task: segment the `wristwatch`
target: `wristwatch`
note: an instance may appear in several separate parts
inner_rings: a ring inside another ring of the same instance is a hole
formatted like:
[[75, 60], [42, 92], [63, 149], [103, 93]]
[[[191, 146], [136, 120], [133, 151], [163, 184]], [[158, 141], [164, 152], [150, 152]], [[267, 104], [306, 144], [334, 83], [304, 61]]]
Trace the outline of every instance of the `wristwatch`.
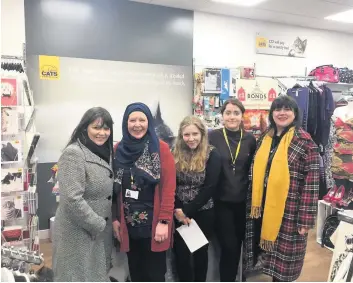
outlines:
[[158, 222], [162, 224], [168, 225], [169, 223], [169, 221], [167, 220], [159, 220]]

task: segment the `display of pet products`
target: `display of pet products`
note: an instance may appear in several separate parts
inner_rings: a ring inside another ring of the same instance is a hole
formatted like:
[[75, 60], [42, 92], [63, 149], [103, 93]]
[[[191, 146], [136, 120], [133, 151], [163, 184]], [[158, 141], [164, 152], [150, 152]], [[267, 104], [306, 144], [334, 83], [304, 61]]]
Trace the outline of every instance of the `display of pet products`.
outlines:
[[1, 131], [3, 135], [14, 135], [18, 134], [19, 130], [19, 118], [17, 109], [13, 107], [1, 107]]
[[23, 180], [23, 172], [22, 168], [2, 168], [1, 171], [1, 188], [2, 192], [21, 191], [23, 191], [24, 187]]
[[39, 136], [35, 131], [35, 127], [33, 127], [34, 109], [33, 94], [28, 83], [28, 79], [23, 67], [25, 58], [14, 56], [1, 55], [2, 59], [1, 69], [2, 73], [1, 84], [1, 194], [2, 246], [6, 245], [17, 246], [32, 250], [39, 250], [38, 219], [36, 215], [38, 207], [38, 196], [36, 192], [36, 168], [37, 160], [32, 158]]
[[12, 226], [6, 226], [2, 232], [3, 247], [4, 246], [10, 247], [9, 246], [23, 247], [25, 246], [22, 240], [23, 231], [23, 227], [19, 225], [16, 225]]
[[208, 128], [217, 128], [221, 126], [221, 119], [219, 119], [220, 108], [225, 100], [229, 98], [233, 92], [231, 81], [231, 76], [230, 69], [224, 68], [204, 68], [195, 73], [194, 92], [193, 104], [194, 114], [200, 117], [206, 124]]
[[269, 111], [267, 110], [246, 110], [243, 117], [244, 130], [252, 132], [256, 139], [258, 139], [264, 131], [268, 128], [269, 124], [268, 115], [269, 117]]
[[3, 164], [10, 163], [20, 162], [22, 159], [22, 142], [19, 140], [14, 140], [12, 141], [1, 141], [1, 161]]
[[17, 80], [14, 78], [1, 78], [1, 106], [17, 106], [18, 102], [17, 87]]
[[23, 197], [22, 195], [15, 195], [13, 196], [9, 196], [1, 197], [1, 220], [14, 220], [19, 218], [23, 218], [24, 214], [24, 210]]

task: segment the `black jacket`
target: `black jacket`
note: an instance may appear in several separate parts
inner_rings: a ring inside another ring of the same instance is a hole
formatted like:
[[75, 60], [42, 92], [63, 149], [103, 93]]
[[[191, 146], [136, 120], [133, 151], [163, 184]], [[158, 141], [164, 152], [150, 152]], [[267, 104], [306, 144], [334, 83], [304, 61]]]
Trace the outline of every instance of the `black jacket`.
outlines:
[[[209, 136], [210, 143], [217, 148], [221, 156], [222, 162], [222, 171], [220, 176], [220, 180], [215, 199], [227, 202], [238, 203], [246, 201], [247, 192], [249, 185], [249, 172], [251, 164], [256, 148], [256, 140], [252, 133], [247, 132], [243, 130], [243, 137], [241, 143], [239, 154], [235, 163], [235, 175], [231, 165], [232, 164], [230, 152], [223, 134], [223, 129], [218, 129], [211, 132]], [[240, 131], [234, 132], [226, 130], [232, 153], [234, 157], [240, 138]]]

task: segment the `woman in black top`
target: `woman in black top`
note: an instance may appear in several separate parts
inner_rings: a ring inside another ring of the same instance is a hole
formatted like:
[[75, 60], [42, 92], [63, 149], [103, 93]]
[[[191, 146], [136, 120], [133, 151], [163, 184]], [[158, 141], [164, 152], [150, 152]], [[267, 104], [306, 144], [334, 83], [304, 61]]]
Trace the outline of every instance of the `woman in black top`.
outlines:
[[[175, 202], [175, 212], [176, 226], [190, 223], [190, 219], [194, 219], [209, 240], [214, 229], [214, 203], [212, 198], [218, 182], [221, 166], [221, 160], [218, 151], [208, 143], [207, 130], [205, 126], [198, 117], [188, 116], [181, 122], [175, 147], [173, 151], [177, 172], [177, 182]], [[182, 282], [206, 282], [208, 262], [208, 244], [191, 254], [184, 241], [178, 233], [175, 233], [174, 244], [174, 249], [176, 257], [176, 264], [179, 280]]]
[[247, 132], [242, 129], [242, 120], [245, 109], [242, 103], [237, 99], [230, 99], [223, 104], [221, 111], [224, 122], [224, 128], [212, 131], [209, 136], [210, 143], [218, 149], [222, 160], [222, 171], [218, 188], [215, 196], [216, 226], [216, 230], [221, 248], [220, 267], [220, 282], [226, 282], [235, 281], [237, 274], [241, 251], [242, 242], [244, 238], [246, 218], [246, 199], [249, 182], [249, 171], [251, 163], [256, 147], [256, 142], [255, 138], [251, 133]]

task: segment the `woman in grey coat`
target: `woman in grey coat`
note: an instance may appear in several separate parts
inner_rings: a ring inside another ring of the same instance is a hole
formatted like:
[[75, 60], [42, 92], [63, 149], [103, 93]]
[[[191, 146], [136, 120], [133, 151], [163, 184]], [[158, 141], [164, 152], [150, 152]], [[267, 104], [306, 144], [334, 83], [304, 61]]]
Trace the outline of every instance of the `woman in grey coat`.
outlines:
[[58, 163], [58, 178], [60, 194], [60, 201], [55, 217], [53, 241], [53, 261], [54, 281], [67, 282], [83, 282], [87, 281], [94, 282], [110, 281], [108, 275], [111, 263], [112, 239], [112, 232], [111, 211], [113, 187], [112, 153], [113, 121], [108, 111], [98, 106], [87, 111], [74, 131], [68, 144], [61, 156]]

